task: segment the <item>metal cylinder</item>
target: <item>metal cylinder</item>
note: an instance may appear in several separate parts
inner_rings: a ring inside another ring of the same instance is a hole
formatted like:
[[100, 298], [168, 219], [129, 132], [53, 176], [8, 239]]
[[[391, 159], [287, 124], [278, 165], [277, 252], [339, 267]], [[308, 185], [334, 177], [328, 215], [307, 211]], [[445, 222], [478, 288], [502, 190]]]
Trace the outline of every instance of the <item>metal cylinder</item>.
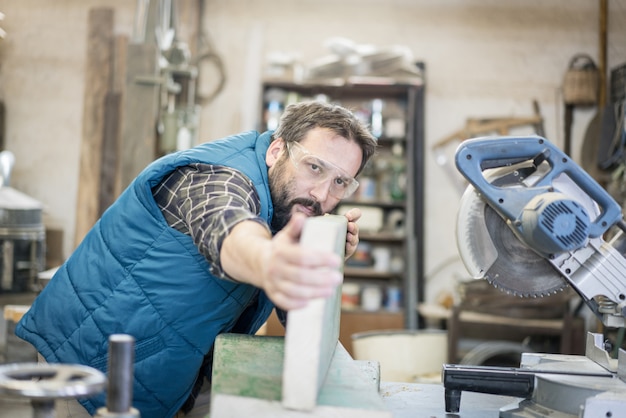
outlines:
[[54, 399], [43, 400], [31, 399], [31, 404], [33, 408], [33, 412], [32, 417], [35, 418], [56, 418], [55, 407], [55, 403]]
[[133, 388], [134, 345], [135, 340], [132, 336], [123, 334], [114, 334], [109, 337], [109, 373], [107, 403], [107, 408], [110, 413], [123, 413], [127, 412], [132, 408]]

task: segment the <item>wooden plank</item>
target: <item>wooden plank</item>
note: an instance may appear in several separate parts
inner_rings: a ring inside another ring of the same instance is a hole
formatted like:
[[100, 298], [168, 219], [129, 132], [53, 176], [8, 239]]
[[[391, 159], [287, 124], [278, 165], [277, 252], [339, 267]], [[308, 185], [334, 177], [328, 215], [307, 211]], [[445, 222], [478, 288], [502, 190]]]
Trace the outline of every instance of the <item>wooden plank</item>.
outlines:
[[284, 361], [284, 337], [255, 336], [236, 334], [220, 334], [216, 340], [214, 354], [211, 399], [211, 418], [231, 418], [247, 416], [253, 416], [257, 418], [324, 418], [328, 417], [361, 418], [389, 418], [393, 415], [387, 409], [378, 393], [379, 381], [378, 367], [374, 367], [371, 362], [355, 362], [339, 343], [335, 351], [324, 383], [320, 389], [318, 404], [310, 411], [293, 410], [284, 408], [281, 402], [281, 395], [284, 384], [282, 380]]
[[279, 402], [281, 398], [282, 378], [282, 367], [284, 356], [284, 337], [253, 336], [242, 334], [220, 334], [215, 340], [212, 374], [211, 396], [218, 394], [223, 394], [241, 397], [249, 397]]
[[99, 208], [98, 212], [99, 216], [113, 203], [117, 196], [116, 191], [116, 185], [119, 150], [119, 143], [120, 117], [122, 96], [121, 93], [109, 92], [105, 99], [105, 120], [102, 151], [101, 156], [101, 173], [99, 193]]
[[[284, 407], [299, 410], [311, 410], [316, 406], [319, 390], [326, 376], [339, 336], [340, 312], [340, 287], [328, 298], [320, 298], [312, 301], [304, 308], [289, 311], [285, 339], [285, 363], [283, 371], [282, 403]], [[326, 216], [309, 218], [305, 223], [300, 240], [302, 246], [310, 249], [332, 251], [344, 258], [347, 223], [347, 218], [340, 215], [328, 215]]]
[[128, 46], [128, 37], [124, 35], [115, 36], [111, 89], [107, 94], [105, 100], [104, 131], [103, 136], [100, 185], [99, 194], [99, 217], [112, 204], [119, 195], [121, 191], [120, 162], [122, 101], [125, 88], [126, 58]]
[[144, 168], [156, 158], [157, 129], [159, 105], [160, 81], [160, 71], [158, 61], [158, 47], [153, 44], [137, 44], [131, 43], [128, 48], [126, 89], [123, 102], [121, 160], [120, 174], [122, 188], [127, 187], [137, 175]]
[[343, 346], [339, 342], [330, 363], [326, 377], [320, 390], [317, 404], [324, 406], [334, 406], [349, 409], [355, 409], [361, 411], [374, 411], [378, 413], [382, 411], [386, 412], [382, 399], [378, 396], [379, 382], [379, 374], [373, 380], [371, 374], [366, 375], [360, 367], [359, 363], [355, 362]]
[[89, 10], [88, 23], [87, 56], [85, 72], [85, 79], [83, 117], [77, 202], [77, 212], [74, 241], [77, 246], [99, 217], [99, 199], [101, 156], [104, 120], [104, 109], [105, 97], [109, 89], [112, 67], [111, 61], [114, 20], [114, 12], [112, 8], [95, 8]]

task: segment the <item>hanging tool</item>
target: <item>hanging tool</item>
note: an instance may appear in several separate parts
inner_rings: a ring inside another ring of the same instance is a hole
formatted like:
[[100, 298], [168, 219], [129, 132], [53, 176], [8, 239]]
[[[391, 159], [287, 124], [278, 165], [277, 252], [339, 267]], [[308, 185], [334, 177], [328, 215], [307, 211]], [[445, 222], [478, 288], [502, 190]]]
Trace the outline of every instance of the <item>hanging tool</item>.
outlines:
[[511, 129], [523, 127], [530, 127], [535, 135], [544, 136], [544, 120], [541, 114], [539, 104], [536, 100], [532, 100], [534, 115], [525, 117], [494, 117], [472, 118], [467, 119], [464, 127], [443, 138], [431, 147], [435, 155], [437, 164], [443, 167], [450, 176], [452, 180], [462, 193], [467, 184], [461, 180], [451, 164], [450, 151], [458, 146], [458, 143], [469, 138], [480, 137], [493, 134], [504, 135], [508, 135]]

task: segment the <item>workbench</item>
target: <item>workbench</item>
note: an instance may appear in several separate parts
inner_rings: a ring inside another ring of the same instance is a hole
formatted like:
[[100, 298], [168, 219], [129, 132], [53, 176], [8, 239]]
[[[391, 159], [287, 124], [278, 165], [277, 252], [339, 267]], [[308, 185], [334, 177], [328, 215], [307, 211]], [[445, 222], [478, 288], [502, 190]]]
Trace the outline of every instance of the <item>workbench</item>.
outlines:
[[[209, 411], [212, 418], [237, 418], [241, 416], [252, 416], [268, 418], [349, 418], [446, 417], [444, 389], [442, 384], [381, 383], [380, 365], [377, 361], [354, 360], [339, 341], [340, 291], [338, 287], [330, 297], [311, 300], [306, 307], [290, 311], [284, 337], [224, 333], [217, 336], [214, 346], [211, 382], [210, 407]], [[346, 237], [347, 222], [344, 216], [330, 216], [308, 218], [303, 228], [300, 241], [303, 247], [320, 250], [330, 250], [343, 257]], [[512, 403], [514, 399], [471, 394], [461, 401], [463, 416], [470, 418], [498, 417], [500, 408]], [[197, 401], [195, 413], [188, 418], [205, 418]]]
[[[466, 392], [462, 393], [460, 413], [456, 414], [446, 413], [444, 405], [444, 388], [442, 384], [390, 382], [381, 382], [380, 387], [381, 396], [385, 405], [392, 413], [394, 418], [498, 418], [500, 408], [520, 400], [518, 398], [478, 393]], [[207, 391], [199, 396], [197, 406], [186, 418], [210, 418], [209, 411], [209, 395]], [[304, 418], [307, 413], [303, 413]]]
[[[386, 382], [381, 382], [381, 392], [384, 402], [392, 412], [394, 418], [449, 418], [453, 417], [466, 418], [497, 418], [499, 414], [499, 408], [513, 402], [516, 398], [493, 395], [464, 392], [462, 396], [460, 414], [446, 414], [444, 407], [444, 390], [442, 385]], [[25, 418], [32, 417], [32, 408], [29, 400], [25, 399], [0, 399], [1, 417]], [[190, 413], [186, 418], [209, 418], [209, 405], [206, 403]], [[198, 402], [203, 403], [202, 394]]]
[[444, 398], [444, 388], [442, 384], [381, 382], [380, 393], [385, 404], [392, 413], [394, 418], [448, 418], [452, 417], [467, 418], [498, 418], [500, 408], [520, 400], [512, 397], [468, 392], [462, 393], [460, 413], [445, 413]]

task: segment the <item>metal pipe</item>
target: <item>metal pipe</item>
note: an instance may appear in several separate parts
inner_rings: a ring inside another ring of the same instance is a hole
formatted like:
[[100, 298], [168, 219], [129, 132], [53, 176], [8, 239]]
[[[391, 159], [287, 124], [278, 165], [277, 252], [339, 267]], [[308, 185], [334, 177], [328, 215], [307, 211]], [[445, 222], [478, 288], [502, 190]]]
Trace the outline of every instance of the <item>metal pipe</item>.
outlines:
[[33, 411], [32, 418], [56, 418], [55, 407], [55, 403], [54, 399], [43, 399], [45, 400], [37, 399], [31, 399], [31, 406], [33, 407]]
[[114, 334], [109, 337], [109, 372], [107, 402], [107, 408], [110, 413], [124, 413], [130, 411], [132, 407], [133, 389], [134, 344], [135, 340], [132, 336], [123, 334]]

